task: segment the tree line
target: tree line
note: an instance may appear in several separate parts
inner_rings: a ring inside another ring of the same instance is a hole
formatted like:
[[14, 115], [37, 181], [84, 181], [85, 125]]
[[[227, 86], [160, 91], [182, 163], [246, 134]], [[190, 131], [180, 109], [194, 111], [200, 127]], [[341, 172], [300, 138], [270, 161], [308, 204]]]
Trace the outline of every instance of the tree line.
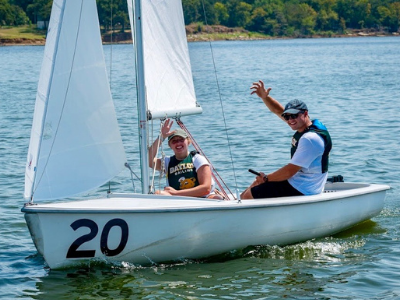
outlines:
[[[306, 36], [317, 34], [345, 33], [347, 29], [367, 29], [390, 32], [398, 32], [400, 24], [400, 1], [385, 0], [241, 0], [182, 0], [186, 25], [194, 23], [212, 25], [223, 25], [229, 27], [240, 27], [250, 31], [258, 32], [273, 36]], [[14, 26], [30, 24], [35, 24], [39, 21], [48, 21], [50, 16], [52, 0], [0, 0], [0, 26]], [[115, 26], [123, 31], [129, 27], [128, 14], [125, 0], [97, 0], [100, 24], [105, 31]]]

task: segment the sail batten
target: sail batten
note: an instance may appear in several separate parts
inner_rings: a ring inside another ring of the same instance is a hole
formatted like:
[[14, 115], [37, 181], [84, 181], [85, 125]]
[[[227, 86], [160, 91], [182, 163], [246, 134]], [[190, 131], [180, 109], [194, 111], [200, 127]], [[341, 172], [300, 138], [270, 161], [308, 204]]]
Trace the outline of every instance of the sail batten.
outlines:
[[25, 177], [25, 197], [37, 200], [64, 198], [96, 188], [111, 179], [123, 169], [126, 159], [109, 86], [102, 46], [96, 3], [95, 0], [81, 0], [77, 1], [55, 0], [53, 7], [39, 82]]

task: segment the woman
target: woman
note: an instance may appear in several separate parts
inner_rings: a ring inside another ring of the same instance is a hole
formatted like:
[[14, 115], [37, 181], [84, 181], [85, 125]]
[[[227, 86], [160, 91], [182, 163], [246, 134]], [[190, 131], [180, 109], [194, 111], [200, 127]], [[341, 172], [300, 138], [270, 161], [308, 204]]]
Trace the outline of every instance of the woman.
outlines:
[[[189, 146], [191, 142], [185, 131], [181, 129], [170, 131], [173, 123], [169, 118], [164, 123], [161, 130], [161, 135], [163, 140], [168, 139], [168, 144], [175, 154], [170, 157], [165, 157], [164, 162], [164, 166], [168, 183], [164, 190], [158, 190], [155, 194], [197, 197], [205, 197], [215, 199], [223, 199], [219, 195], [215, 195], [214, 190], [214, 182], [211, 177], [211, 169], [207, 159], [194, 151], [189, 152]], [[161, 170], [162, 162], [160, 158], [155, 158], [157, 147], [161, 144], [158, 137], [149, 149], [149, 166], [159, 171]]]

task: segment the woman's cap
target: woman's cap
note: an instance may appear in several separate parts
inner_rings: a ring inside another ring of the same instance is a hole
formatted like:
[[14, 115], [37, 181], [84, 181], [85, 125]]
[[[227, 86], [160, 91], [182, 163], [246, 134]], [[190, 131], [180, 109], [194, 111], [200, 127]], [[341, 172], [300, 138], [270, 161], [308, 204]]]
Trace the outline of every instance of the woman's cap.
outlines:
[[188, 136], [186, 132], [182, 129], [176, 129], [173, 134], [168, 137], [168, 142], [173, 138], [176, 136], [178, 136], [182, 137], [186, 139]]

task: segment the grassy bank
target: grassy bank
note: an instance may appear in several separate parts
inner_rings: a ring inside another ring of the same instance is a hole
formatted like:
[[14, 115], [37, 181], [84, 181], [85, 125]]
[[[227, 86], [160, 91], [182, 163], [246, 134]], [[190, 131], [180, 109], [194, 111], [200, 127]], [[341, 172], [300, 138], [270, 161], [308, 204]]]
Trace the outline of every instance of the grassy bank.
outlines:
[[38, 30], [34, 24], [29, 26], [8, 27], [4, 26], [0, 27], [0, 44], [43, 44], [45, 41], [46, 30]]

